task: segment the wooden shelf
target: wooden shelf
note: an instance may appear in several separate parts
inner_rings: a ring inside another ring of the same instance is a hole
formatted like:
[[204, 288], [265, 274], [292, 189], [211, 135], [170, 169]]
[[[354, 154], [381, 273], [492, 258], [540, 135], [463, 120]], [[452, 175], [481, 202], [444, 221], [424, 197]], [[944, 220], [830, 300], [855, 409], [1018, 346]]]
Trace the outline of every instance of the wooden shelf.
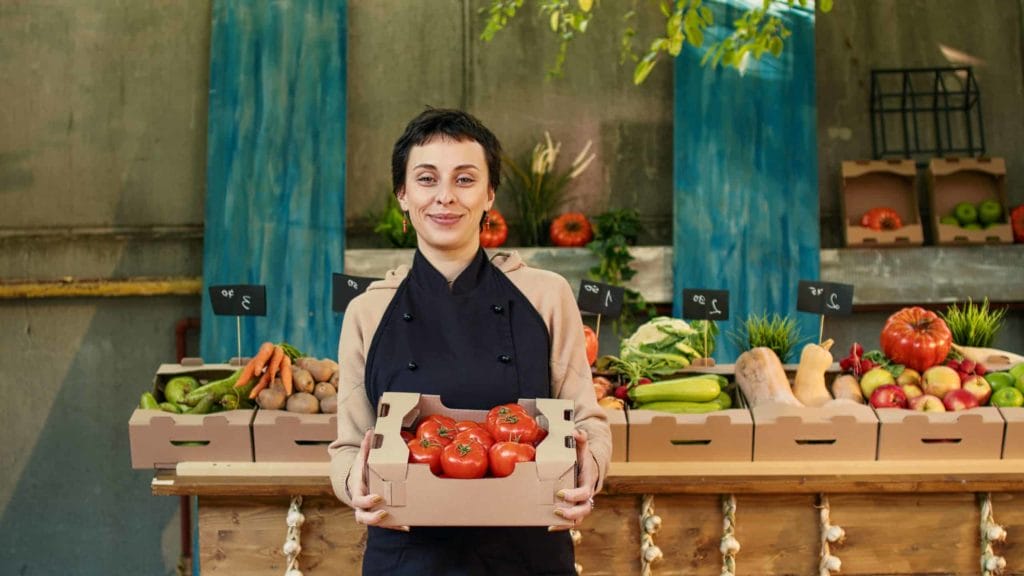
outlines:
[[[965, 460], [961, 461], [771, 462], [684, 462], [612, 463], [603, 493], [607, 495], [656, 494], [715, 494], [738, 493], [752, 494], [875, 493], [958, 493], [1019, 491], [1024, 481], [1024, 461], [1008, 460]], [[254, 496], [285, 496], [290, 495], [333, 496], [327, 463], [181, 463], [176, 470], [158, 471], [152, 482], [153, 495]]]

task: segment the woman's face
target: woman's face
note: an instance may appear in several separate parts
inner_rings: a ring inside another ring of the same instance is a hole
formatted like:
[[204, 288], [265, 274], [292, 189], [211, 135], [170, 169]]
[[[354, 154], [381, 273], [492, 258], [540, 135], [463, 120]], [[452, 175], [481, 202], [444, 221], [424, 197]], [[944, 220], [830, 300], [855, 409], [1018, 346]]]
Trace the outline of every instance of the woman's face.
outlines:
[[460, 142], [441, 137], [437, 137], [421, 146], [414, 146], [409, 153], [405, 182], [397, 196], [402, 210], [408, 212], [411, 223], [416, 231], [420, 250], [444, 252], [476, 252], [479, 245], [480, 222], [484, 211], [490, 209], [494, 199], [494, 192], [490, 189], [488, 169], [483, 148], [478, 142], [470, 140]]

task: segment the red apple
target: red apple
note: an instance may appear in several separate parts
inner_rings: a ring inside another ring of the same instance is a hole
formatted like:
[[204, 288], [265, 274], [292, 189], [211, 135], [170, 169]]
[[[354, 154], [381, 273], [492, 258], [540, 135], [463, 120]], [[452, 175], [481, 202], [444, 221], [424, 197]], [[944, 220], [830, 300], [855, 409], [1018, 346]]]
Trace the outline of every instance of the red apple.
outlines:
[[945, 398], [946, 394], [952, 390], [961, 388], [961, 382], [957, 371], [947, 366], [932, 366], [924, 372], [922, 376], [922, 389], [924, 393], [933, 395], [940, 398]]
[[924, 394], [923, 395], [909, 399], [909, 405], [910, 409], [918, 411], [929, 412], [945, 412], [946, 408], [942, 400], [934, 395]]
[[965, 410], [979, 406], [977, 397], [968, 390], [958, 388], [949, 391], [943, 398], [943, 402], [948, 411], [954, 411]]
[[906, 408], [908, 405], [908, 400], [906, 395], [902, 388], [894, 384], [878, 386], [872, 393], [869, 401], [872, 406], [876, 408]]
[[992, 393], [992, 389], [990, 383], [984, 377], [976, 375], [970, 375], [962, 384], [962, 389], [969, 391], [977, 398], [979, 405], [986, 405]]

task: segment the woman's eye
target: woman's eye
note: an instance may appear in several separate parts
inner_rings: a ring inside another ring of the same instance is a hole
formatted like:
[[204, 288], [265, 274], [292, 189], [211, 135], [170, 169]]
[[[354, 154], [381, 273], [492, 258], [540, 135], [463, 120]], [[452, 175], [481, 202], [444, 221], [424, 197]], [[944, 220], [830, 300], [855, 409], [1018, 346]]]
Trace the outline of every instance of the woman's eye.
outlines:
[[462, 176], [456, 179], [459, 184], [465, 185], [469, 185], [474, 183], [475, 181], [476, 180], [469, 176]]
[[417, 178], [417, 182], [421, 183], [422, 184], [431, 184], [435, 181], [433, 177], [429, 175], [422, 175]]

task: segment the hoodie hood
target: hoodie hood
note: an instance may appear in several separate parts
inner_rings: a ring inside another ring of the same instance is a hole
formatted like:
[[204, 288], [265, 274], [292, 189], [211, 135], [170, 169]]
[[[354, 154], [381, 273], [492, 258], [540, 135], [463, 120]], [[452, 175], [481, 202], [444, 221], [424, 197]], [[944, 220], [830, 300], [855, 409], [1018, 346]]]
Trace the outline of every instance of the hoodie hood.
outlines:
[[[411, 266], [404, 264], [394, 269], [388, 271], [383, 279], [373, 282], [367, 287], [367, 291], [382, 290], [395, 290], [407, 276]], [[522, 259], [517, 251], [500, 251], [494, 253], [490, 259], [491, 263], [495, 265], [498, 269], [507, 274], [513, 271], [526, 267], [525, 263]]]

